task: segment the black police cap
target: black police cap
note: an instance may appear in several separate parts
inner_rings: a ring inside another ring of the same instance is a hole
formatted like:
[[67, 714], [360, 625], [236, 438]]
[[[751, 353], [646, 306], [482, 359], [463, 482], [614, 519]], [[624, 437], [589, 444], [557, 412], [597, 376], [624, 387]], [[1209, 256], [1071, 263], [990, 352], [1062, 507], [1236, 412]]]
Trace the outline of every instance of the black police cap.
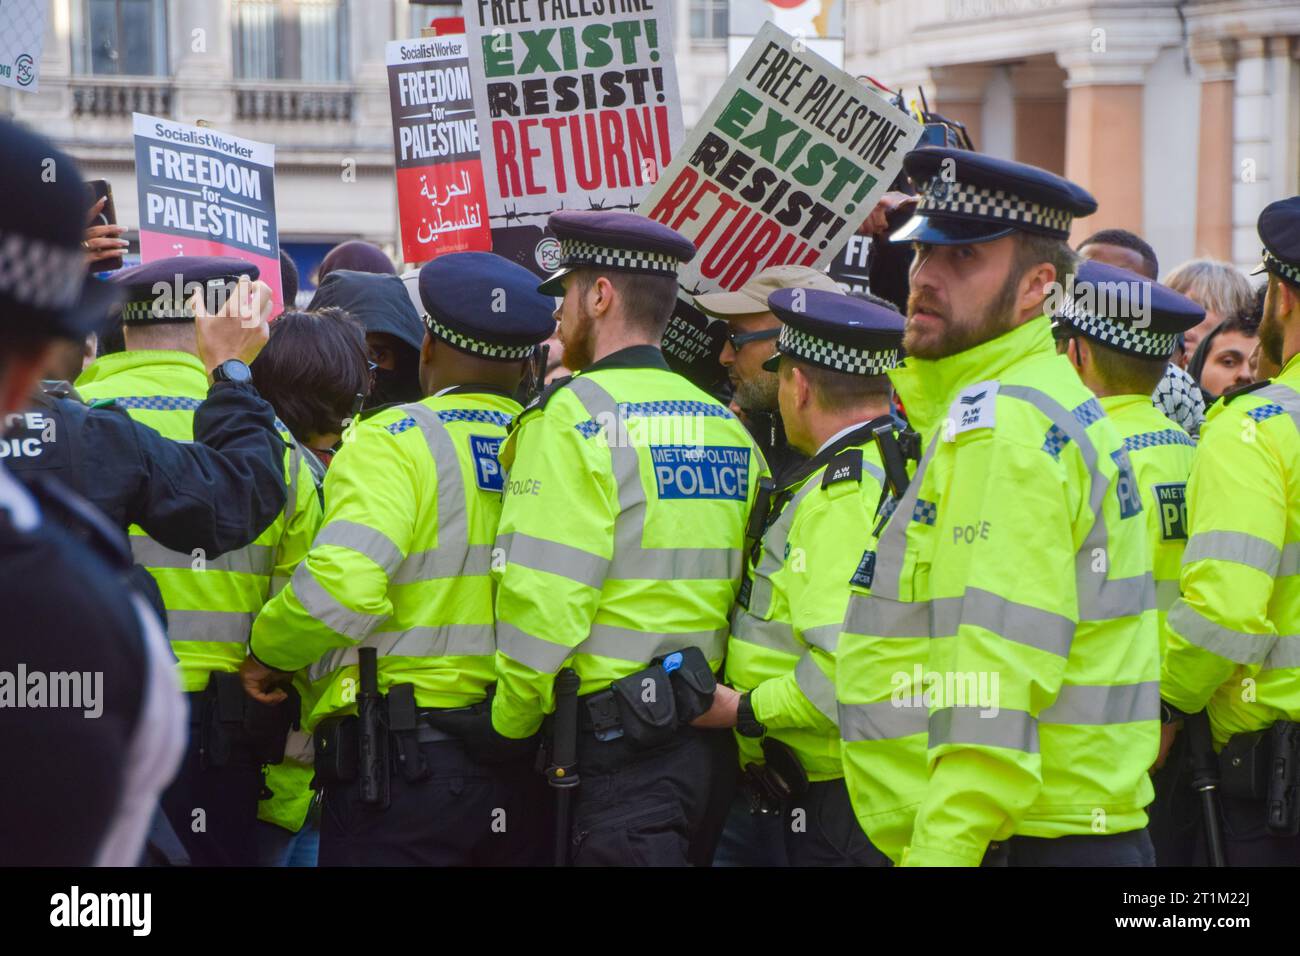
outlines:
[[841, 373], [869, 376], [882, 374], [897, 364], [904, 327], [903, 317], [897, 311], [851, 296], [822, 290], [782, 289], [768, 295], [769, 308], [782, 322], [776, 354], [764, 363], [764, 369], [775, 372], [782, 354]]

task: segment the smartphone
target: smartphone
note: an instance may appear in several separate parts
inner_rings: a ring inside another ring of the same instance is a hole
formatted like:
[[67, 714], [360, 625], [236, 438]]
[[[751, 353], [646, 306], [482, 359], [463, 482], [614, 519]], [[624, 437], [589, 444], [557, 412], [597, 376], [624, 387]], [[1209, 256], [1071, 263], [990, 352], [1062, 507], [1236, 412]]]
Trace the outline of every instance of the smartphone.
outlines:
[[[86, 182], [87, 208], [92, 208], [102, 197], [107, 197], [104, 207], [89, 225], [114, 225], [117, 221], [111, 185], [107, 180], [100, 179]], [[98, 260], [90, 265], [90, 270], [94, 272], [116, 271], [123, 266], [123, 259], [120, 255], [114, 258]]]

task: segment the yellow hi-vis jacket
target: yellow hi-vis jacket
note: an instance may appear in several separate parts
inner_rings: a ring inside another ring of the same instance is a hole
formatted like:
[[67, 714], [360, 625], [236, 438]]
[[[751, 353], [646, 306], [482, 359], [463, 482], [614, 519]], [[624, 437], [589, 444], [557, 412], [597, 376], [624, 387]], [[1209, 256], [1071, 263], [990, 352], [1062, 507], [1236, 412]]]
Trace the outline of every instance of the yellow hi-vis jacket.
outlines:
[[553, 387], [520, 415], [500, 454], [509, 475], [497, 543], [505, 555], [497, 597], [497, 691], [493, 705], [493, 726], [507, 738], [530, 736], [554, 707], [554, 677], [566, 664], [578, 672], [581, 695], [607, 689], [611, 681], [645, 668], [654, 658], [691, 646], [700, 646], [716, 671], [723, 659], [730, 611], [741, 583], [745, 526], [766, 464], [745, 429], [725, 407], [669, 369], [657, 347], [635, 346], [609, 355], [560, 387]]
[[[248, 546], [215, 559], [168, 550], [149, 538], [137, 525], [128, 529], [134, 558], [156, 578], [166, 608], [170, 643], [179, 660], [182, 689], [188, 693], [205, 689], [211, 672], [235, 672], [246, 656], [247, 643], [254, 620], [268, 599], [285, 582], [306, 553], [321, 521], [321, 508], [308, 462], [285, 427], [279, 428], [286, 441], [285, 475], [289, 498], [282, 514]], [[198, 357], [182, 351], [144, 350], [109, 354], [98, 359], [78, 378], [77, 387], [84, 400], [112, 399], [138, 421], [172, 440], [192, 441], [194, 412], [207, 396], [209, 388], [205, 369]]]
[[[779, 491], [773, 505], [780, 512], [770, 520], [749, 569], [733, 614], [726, 664], [726, 682], [741, 692], [750, 692], [755, 718], [765, 726], [768, 734], [792, 747], [813, 782], [843, 777], [835, 694], [835, 653], [849, 592], [849, 584], [871, 536], [884, 478], [878, 449], [871, 437], [871, 428], [889, 422], [889, 418], [866, 422], [813, 457], [789, 486]], [[737, 734], [741, 765], [764, 762], [759, 740]]]
[[1300, 720], [1300, 392], [1300, 357], [1292, 357], [1273, 383], [1218, 401], [1208, 413], [1187, 489], [1190, 536], [1184, 556], [1181, 583], [1182, 596], [1168, 615], [1168, 641], [1162, 675], [1162, 697], [1188, 714], [1207, 708], [1216, 747], [1233, 735], [1264, 729], [1280, 719]]
[[270, 602], [255, 626], [249, 651], [268, 666], [290, 672], [306, 666], [313, 690], [303, 729], [312, 730], [323, 717], [355, 712], [358, 646], [376, 647], [380, 692], [397, 683], [413, 683], [417, 704], [430, 708], [456, 708], [483, 700], [494, 675], [492, 549], [500, 513], [503, 476], [498, 465], [499, 445], [520, 405], [506, 395], [466, 386], [379, 413], [359, 425], [331, 464], [325, 480], [326, 512], [324, 526], [288, 586]]
[[1182, 559], [1187, 540], [1187, 513], [1185, 494], [1196, 443], [1186, 431], [1165, 416], [1151, 404], [1149, 395], [1118, 395], [1098, 398], [1101, 406], [1120, 433], [1140, 492], [1148, 536], [1153, 546], [1153, 572], [1162, 650], [1165, 644], [1166, 615], [1178, 597]]
[[837, 679], [846, 779], [859, 821], [874, 844], [905, 865], [979, 865], [990, 842], [1018, 835], [1039, 837], [1122, 832], [1144, 827], [1153, 790], [1148, 776], [1159, 742], [1159, 651], [1151, 552], [1132, 471], [1118, 432], [1054, 346], [1047, 318], [1041, 316], [991, 341], [941, 360], [910, 359], [889, 374], [927, 452], [878, 540], [869, 588], [854, 584], [838, 652]]

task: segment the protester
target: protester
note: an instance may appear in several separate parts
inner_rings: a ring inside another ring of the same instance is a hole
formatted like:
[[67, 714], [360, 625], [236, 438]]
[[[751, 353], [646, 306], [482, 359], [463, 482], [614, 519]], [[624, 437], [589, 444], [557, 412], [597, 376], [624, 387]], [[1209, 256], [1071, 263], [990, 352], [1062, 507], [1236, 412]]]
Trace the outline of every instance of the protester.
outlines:
[[299, 272], [294, 261], [285, 250], [281, 249], [279, 254], [282, 291], [283, 309], [288, 310], [295, 308], [297, 296], [299, 291]]
[[322, 282], [308, 307], [308, 312], [334, 305], [346, 312], [364, 328], [370, 360], [375, 366], [371, 388], [365, 407], [366, 415], [386, 406], [417, 401], [422, 397], [419, 381], [419, 354], [424, 338], [424, 327], [402, 280], [393, 275], [381, 275], [349, 270], [335, 270]]
[[371, 273], [385, 275], [396, 275], [397, 271], [389, 257], [374, 244], [358, 240], [348, 240], [334, 247], [323, 259], [317, 270], [316, 283], [319, 288], [331, 273], [340, 270]]
[[269, 342], [251, 367], [254, 383], [295, 438], [328, 466], [345, 429], [369, 390], [370, 372], [365, 335], [359, 324], [340, 308], [327, 307], [314, 312], [286, 311], [271, 325]]
[[1146, 241], [1136, 234], [1124, 229], [1105, 229], [1094, 233], [1084, 240], [1076, 249], [1083, 260], [1094, 260], [1133, 272], [1153, 280], [1158, 277], [1159, 267], [1155, 251]]
[[1211, 333], [1202, 339], [1186, 369], [1197, 383], [1209, 404], [1231, 389], [1250, 384], [1255, 378], [1249, 361], [1258, 345], [1258, 322], [1247, 316], [1234, 316], [1219, 323]]
[[1230, 264], [1207, 259], [1194, 259], [1181, 264], [1166, 275], [1162, 284], [1188, 297], [1206, 309], [1206, 320], [1186, 333], [1181, 358], [1177, 353], [1174, 360], [1183, 367], [1187, 367], [1201, 340], [1225, 320], [1249, 309], [1254, 293], [1250, 283], [1245, 276]]

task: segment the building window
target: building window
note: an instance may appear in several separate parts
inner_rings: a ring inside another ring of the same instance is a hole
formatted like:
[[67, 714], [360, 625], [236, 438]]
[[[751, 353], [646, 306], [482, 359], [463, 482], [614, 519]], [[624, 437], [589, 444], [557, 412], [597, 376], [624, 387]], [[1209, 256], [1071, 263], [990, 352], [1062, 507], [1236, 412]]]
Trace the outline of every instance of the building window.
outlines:
[[235, 77], [242, 80], [296, 80], [314, 83], [338, 83], [347, 80], [347, 17], [346, 0], [233, 0]]
[[98, 75], [167, 76], [166, 12], [164, 0], [77, 0], [72, 5], [73, 69], [77, 74]]
[[711, 42], [724, 43], [728, 35], [728, 3], [724, 0], [690, 0], [689, 18], [690, 22], [690, 36], [693, 41], [706, 43]]

